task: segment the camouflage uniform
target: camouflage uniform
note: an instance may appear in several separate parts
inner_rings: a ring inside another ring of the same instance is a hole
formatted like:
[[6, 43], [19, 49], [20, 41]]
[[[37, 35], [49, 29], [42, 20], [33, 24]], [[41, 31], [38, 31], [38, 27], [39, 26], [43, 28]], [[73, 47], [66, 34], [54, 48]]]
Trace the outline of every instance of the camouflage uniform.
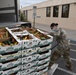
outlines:
[[69, 66], [67, 67], [72, 68], [72, 63], [70, 57], [70, 40], [69, 42], [66, 38], [66, 33], [63, 29], [59, 28], [60, 29], [54, 30], [49, 34], [54, 36], [54, 39], [55, 37], [58, 44], [54, 49], [55, 50], [51, 57], [51, 58], [50, 62], [49, 67], [53, 65], [51, 64], [54, 64], [62, 55], [63, 57], [64, 58], [66, 62], [66, 66]]

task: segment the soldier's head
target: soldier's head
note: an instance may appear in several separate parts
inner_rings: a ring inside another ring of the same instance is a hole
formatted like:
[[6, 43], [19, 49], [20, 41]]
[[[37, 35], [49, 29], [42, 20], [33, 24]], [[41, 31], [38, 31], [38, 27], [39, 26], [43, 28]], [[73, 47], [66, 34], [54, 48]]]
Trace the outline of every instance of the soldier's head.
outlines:
[[52, 23], [50, 26], [51, 29], [57, 29], [58, 25], [58, 23]]
[[55, 23], [56, 28], [58, 25], [58, 23]]

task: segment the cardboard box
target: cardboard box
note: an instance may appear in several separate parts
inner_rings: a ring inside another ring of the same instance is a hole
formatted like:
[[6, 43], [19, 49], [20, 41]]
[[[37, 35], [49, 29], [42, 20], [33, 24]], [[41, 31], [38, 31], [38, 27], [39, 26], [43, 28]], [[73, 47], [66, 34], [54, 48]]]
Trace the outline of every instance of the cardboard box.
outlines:
[[38, 59], [43, 59], [51, 56], [51, 51], [50, 49], [47, 53], [39, 54], [39, 55]]
[[41, 65], [37, 67], [37, 70], [40, 70], [45, 68], [48, 67], [49, 63], [48, 61], [46, 64]]
[[46, 46], [41, 47], [43, 46], [39, 47], [40, 49], [39, 48], [38, 52], [43, 52], [51, 49], [52, 44], [50, 44]]
[[28, 73], [26, 74], [21, 72], [21, 71], [16, 74], [17, 75], [47, 75], [48, 68], [47, 68], [43, 69], [43, 70], [38, 72], [34, 71], [30, 73]]
[[26, 74], [29, 75], [37, 75], [37, 72], [32, 72], [34, 73]]
[[[9, 32], [4, 28], [4, 30], [3, 31], [1, 29], [0, 28], [1, 33], [0, 31], [0, 35], [1, 36], [0, 39], [0, 54], [9, 53], [10, 52], [17, 51], [21, 50], [21, 42], [16, 41], [16, 39], [12, 36], [13, 35]], [[9, 44], [5, 41], [11, 42]], [[13, 38], [14, 42], [12, 40]]]
[[21, 64], [21, 61], [17, 61], [19, 60], [10, 62], [4, 64], [0, 63], [0, 70], [5, 70], [10, 68], [15, 67]]
[[33, 47], [35, 48], [31, 48], [23, 50], [22, 51], [22, 56], [27, 56], [32, 55], [37, 53], [40, 48], [38, 47]]
[[1, 75], [9, 75], [13, 73], [19, 72], [20, 71], [20, 67], [18, 67], [5, 71], [1, 71]]
[[19, 66], [23, 68], [21, 69], [24, 70], [31, 68], [35, 66], [37, 66], [38, 61], [35, 61], [33, 62], [21, 65]]
[[47, 58], [42, 60], [40, 60], [38, 61], [38, 65], [40, 65], [45, 64], [45, 63], [50, 61], [50, 57]]
[[42, 41], [38, 44], [41, 46], [45, 45], [50, 44], [52, 43], [52, 39], [51, 39], [53, 37], [50, 37], [50, 36], [51, 35], [46, 35], [49, 36], [50, 38], [50, 39], [44, 40], [40, 40]]
[[19, 61], [22, 61], [22, 64], [26, 64], [31, 62], [35, 60], [38, 60], [38, 54], [34, 54], [36, 55], [32, 55], [27, 57], [20, 58]]
[[46, 68], [36, 73], [38, 74], [35, 75], [41, 75], [47, 72], [48, 71], [48, 67], [46, 67]]
[[18, 42], [22, 42], [22, 48], [28, 48], [37, 46], [39, 44], [39, 40], [35, 37], [30, 34], [29, 34], [25, 29], [26, 33], [24, 32], [16, 34], [12, 33], [12, 31], [8, 28], [6, 28], [9, 32]]
[[[6, 49], [5, 45], [0, 51], [2, 53], [0, 56], [0, 61], [3, 61], [1, 62], [13, 59], [19, 58], [17, 61], [10, 62], [3, 64], [4, 63], [0, 63], [0, 70], [4, 70], [10, 68], [9, 70], [4, 71], [0, 71], [0, 75], [9, 75], [17, 72], [18, 73], [14, 75], [41, 75], [46, 72], [47, 72], [50, 59], [51, 52], [50, 47], [51, 49], [51, 45], [53, 38], [53, 37], [49, 35], [44, 35], [48, 37], [48, 39], [46, 39], [42, 40], [38, 38], [26, 31], [27, 30], [16, 32], [18, 31], [13, 32], [12, 30], [13, 30], [17, 29], [15, 28], [11, 30], [7, 28], [6, 28], [13, 37], [18, 43], [16, 47], [16, 45], [7, 47]], [[17, 53], [6, 55], [2, 55], [2, 54], [12, 52], [14, 51], [18, 51]], [[27, 36], [28, 34], [29, 39], [27, 40], [28, 39], [24, 39], [26, 40], [22, 39], [22, 36]], [[39, 54], [39, 52], [45, 52], [43, 51], [47, 51], [47, 53]], [[40, 33], [45, 34], [45, 33], [39, 30], [38, 30]], [[48, 45], [49, 46], [44, 46], [44, 45]], [[43, 46], [45, 47], [40, 47]], [[24, 58], [20, 58], [21, 57], [22, 57]], [[16, 67], [14, 68], [11, 67]], [[21, 70], [23, 71], [20, 71]]]
[[21, 51], [18, 51], [17, 53], [6, 55], [0, 55], [0, 63], [3, 62], [14, 59], [20, 58], [22, 56]]
[[28, 33], [27, 30], [22, 30], [22, 28], [17, 28], [19, 27], [15, 28], [11, 28], [13, 29], [8, 28], [8, 31], [10, 31], [14, 34], [16, 35], [17, 34], [24, 34]]
[[28, 32], [32, 34], [34, 35], [32, 36], [34, 36], [40, 40], [39, 46], [40, 45], [41, 46], [46, 45], [52, 43], [53, 39], [53, 37], [49, 35], [46, 35], [45, 32], [42, 31], [38, 29], [28, 29]]
[[[22, 48], [24, 49], [34, 47], [38, 46], [39, 42], [39, 40], [35, 38], [33, 38], [29, 40], [21, 40], [23, 44]], [[31, 36], [31, 35], [30, 34], [30, 36]], [[18, 38], [18, 40], [19, 40], [19, 39]]]
[[36, 72], [34, 71], [38, 68], [34, 67], [32, 67], [32, 68], [25, 70], [18, 72], [17, 75], [27, 75], [31, 73], [32, 72]]
[[[38, 46], [38, 45], [40, 41], [36, 38], [31, 35], [32, 34], [26, 34], [28, 35], [25, 34], [21, 36], [22, 35], [20, 34], [21, 35], [16, 35], [17, 36], [14, 35], [12, 36], [15, 36], [15, 39], [19, 42], [22, 42], [22, 48], [24, 49], [34, 47]], [[29, 39], [23, 40], [19, 39], [21, 38], [18, 38], [23, 36], [24, 37], [28, 36]]]
[[12, 52], [21, 50], [21, 44], [19, 42], [17, 45], [11, 46], [6, 46], [4, 47], [0, 46], [0, 54], [2, 54]]

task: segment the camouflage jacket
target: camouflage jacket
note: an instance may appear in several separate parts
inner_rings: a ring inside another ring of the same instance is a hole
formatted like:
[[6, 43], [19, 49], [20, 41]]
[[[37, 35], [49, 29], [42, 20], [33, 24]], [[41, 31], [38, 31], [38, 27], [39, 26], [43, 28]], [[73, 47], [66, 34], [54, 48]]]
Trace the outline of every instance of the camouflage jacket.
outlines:
[[57, 43], [61, 45], [67, 46], [70, 45], [70, 41], [67, 39], [67, 33], [61, 28], [57, 28], [59, 29], [53, 30], [51, 31], [50, 35], [52, 35]]

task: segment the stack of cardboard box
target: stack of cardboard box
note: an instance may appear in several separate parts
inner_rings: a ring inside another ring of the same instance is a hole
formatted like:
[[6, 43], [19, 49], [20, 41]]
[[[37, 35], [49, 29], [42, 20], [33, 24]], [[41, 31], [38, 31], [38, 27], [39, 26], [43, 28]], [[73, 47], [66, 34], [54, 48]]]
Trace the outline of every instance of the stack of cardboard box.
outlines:
[[[14, 44], [10, 44], [2, 46], [1, 44], [0, 49], [0, 75], [41, 75], [48, 71], [48, 67], [50, 59], [51, 52], [50, 48], [51, 50], [51, 45], [53, 38], [53, 37], [49, 35], [45, 35], [45, 33], [38, 29], [33, 29], [17, 28], [11, 28], [11, 29], [7, 27], [4, 29], [8, 32], [10, 39], [11, 37], [13, 38], [12, 41], [14, 41]], [[5, 41], [1, 42], [4, 43], [4, 42]]]

